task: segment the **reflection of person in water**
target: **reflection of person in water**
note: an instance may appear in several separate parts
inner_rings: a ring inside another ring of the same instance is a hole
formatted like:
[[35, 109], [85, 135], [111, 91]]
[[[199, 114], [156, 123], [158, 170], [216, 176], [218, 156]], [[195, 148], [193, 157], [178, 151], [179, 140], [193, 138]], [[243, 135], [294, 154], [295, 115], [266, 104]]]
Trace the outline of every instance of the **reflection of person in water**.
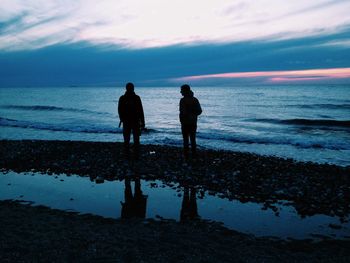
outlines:
[[184, 187], [184, 192], [181, 210], [180, 215], [180, 221], [183, 221], [197, 219], [199, 218], [197, 207], [196, 198], [196, 189], [192, 187], [191, 188], [187, 187]]
[[143, 195], [142, 192], [141, 187], [141, 183], [139, 178], [135, 178], [135, 182], [134, 195], [132, 194], [131, 183], [130, 178], [126, 178], [125, 181], [125, 203], [121, 202], [122, 207], [121, 212], [121, 218], [125, 219], [128, 218], [145, 218], [146, 216], [147, 195]]

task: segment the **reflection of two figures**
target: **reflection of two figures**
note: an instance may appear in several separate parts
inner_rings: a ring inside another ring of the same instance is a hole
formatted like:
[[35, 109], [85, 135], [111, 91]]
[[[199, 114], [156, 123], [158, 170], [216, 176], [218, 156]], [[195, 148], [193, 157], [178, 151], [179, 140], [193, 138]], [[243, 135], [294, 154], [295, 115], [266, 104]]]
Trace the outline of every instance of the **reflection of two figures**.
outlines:
[[193, 187], [184, 186], [184, 192], [181, 209], [180, 214], [180, 221], [186, 221], [195, 219], [199, 219], [196, 197], [196, 189]]
[[148, 196], [143, 194], [141, 188], [141, 183], [140, 178], [135, 177], [134, 182], [134, 195], [132, 192], [131, 181], [130, 177], [125, 179], [124, 202], [121, 202], [122, 207], [121, 212], [121, 218], [145, 218], [146, 216], [146, 212], [147, 198]]
[[[132, 183], [130, 178], [125, 178], [124, 202], [121, 202], [122, 207], [121, 210], [121, 218], [125, 219], [134, 218], [145, 218], [146, 214], [147, 200], [148, 196], [143, 194], [141, 188], [141, 180], [137, 176], [134, 180], [134, 192], [132, 192]], [[196, 197], [196, 188], [192, 187], [185, 186], [180, 214], [180, 221], [187, 221], [197, 219], [199, 219]]]

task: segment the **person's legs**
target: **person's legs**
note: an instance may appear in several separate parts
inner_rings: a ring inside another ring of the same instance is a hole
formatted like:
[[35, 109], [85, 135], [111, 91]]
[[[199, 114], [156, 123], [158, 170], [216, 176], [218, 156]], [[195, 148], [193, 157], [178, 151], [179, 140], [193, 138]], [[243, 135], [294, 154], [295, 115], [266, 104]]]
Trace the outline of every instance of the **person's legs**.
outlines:
[[132, 203], [133, 197], [132, 193], [131, 186], [130, 178], [125, 178], [125, 183], [124, 198], [124, 202], [121, 202], [122, 207], [121, 212], [121, 218], [130, 218], [132, 215]]
[[128, 153], [129, 151], [130, 140], [131, 130], [131, 126], [129, 124], [123, 123], [123, 129], [124, 145], [124, 149], [125, 153]]
[[185, 157], [189, 156], [188, 155], [189, 145], [189, 130], [187, 126], [188, 125], [182, 125], [181, 127], [183, 139], [184, 153]]
[[191, 144], [191, 148], [193, 156], [197, 155], [196, 154], [196, 133], [197, 125], [195, 124], [193, 125], [191, 125], [190, 129], [190, 133], [189, 133]]
[[180, 221], [184, 221], [188, 220], [189, 212], [189, 188], [185, 186], [184, 189], [184, 193], [182, 203], [180, 214]]
[[197, 218], [198, 216], [198, 212], [196, 198], [196, 190], [195, 188], [191, 188], [190, 190], [189, 205], [189, 210], [190, 218], [193, 219]]
[[135, 178], [135, 189], [134, 194], [135, 198], [137, 195], [138, 199], [141, 195], [142, 197], [141, 185], [140, 178]]
[[130, 178], [125, 178], [125, 188], [124, 195], [125, 203], [130, 203], [133, 197], [131, 186], [131, 182]]
[[134, 149], [134, 154], [136, 158], [138, 158], [140, 145], [140, 127], [138, 125], [134, 125], [132, 128], [133, 135]]

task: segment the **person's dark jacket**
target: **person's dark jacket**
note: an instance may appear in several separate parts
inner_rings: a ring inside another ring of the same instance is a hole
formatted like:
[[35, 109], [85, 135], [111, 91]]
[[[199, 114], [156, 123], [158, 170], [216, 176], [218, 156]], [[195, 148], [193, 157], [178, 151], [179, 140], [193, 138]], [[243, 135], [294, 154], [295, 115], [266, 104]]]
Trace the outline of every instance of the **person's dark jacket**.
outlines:
[[120, 121], [124, 123], [131, 124], [138, 124], [142, 126], [140, 127], [145, 127], [144, 113], [141, 100], [140, 97], [133, 92], [127, 91], [125, 94], [120, 97], [118, 105], [118, 110]]
[[193, 92], [191, 90], [188, 95], [187, 93], [180, 101], [180, 116], [179, 114], [181, 124], [186, 125], [192, 125], [197, 124], [197, 118], [202, 112], [202, 110], [199, 102], [198, 99], [193, 96]]

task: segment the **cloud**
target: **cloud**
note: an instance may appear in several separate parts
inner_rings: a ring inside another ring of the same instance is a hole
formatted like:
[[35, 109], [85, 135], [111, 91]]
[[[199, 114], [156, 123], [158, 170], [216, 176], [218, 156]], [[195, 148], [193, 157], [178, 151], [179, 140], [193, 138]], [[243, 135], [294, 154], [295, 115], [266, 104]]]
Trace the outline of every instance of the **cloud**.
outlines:
[[254, 40], [276, 40], [298, 38], [305, 36], [331, 34], [341, 31], [350, 24], [350, 18], [348, 14], [350, 7], [350, 1], [329, 1], [317, 0], [303, 1], [299, 0], [293, 1], [266, 0], [252, 1], [239, 0], [233, 5], [231, 0], [204, 1], [198, 0], [180, 0], [174, 1], [152, 0], [145, 1], [127, 0], [102, 0], [97, 2], [92, 0], [79, 0], [75, 1], [61, 0], [2, 0], [0, 11], [0, 50], [16, 50], [35, 49], [56, 44], [85, 42], [95, 45], [110, 45], [122, 48], [130, 48], [134, 49], [170, 46], [175, 45], [197, 45], [205, 43], [229, 43]]
[[316, 69], [300, 70], [278, 71], [268, 71], [246, 72], [235, 72], [216, 74], [189, 76], [173, 79], [174, 82], [180, 82], [178, 81], [187, 82], [199, 82], [208, 79], [212, 80], [217, 79], [258, 79], [261, 81], [273, 83], [294, 82], [301, 82], [325, 80], [340, 79], [345, 79], [350, 80], [350, 68], [333, 68], [329, 69]]
[[[181, 77], [202, 76], [208, 76], [208, 78], [187, 81], [197, 85], [223, 85], [248, 82], [265, 83], [274, 77], [284, 78], [285, 75], [275, 76], [278, 71], [288, 71], [316, 69], [349, 68], [350, 54], [346, 48], [337, 49], [333, 47], [325, 46], [313, 47], [319, 44], [328, 42], [332, 39], [344, 39], [350, 33], [346, 32], [335, 35], [278, 41], [243, 42], [221, 45], [204, 44], [196, 46], [186, 45], [144, 49], [116, 49], [90, 45], [83, 42], [73, 44], [55, 45], [39, 49], [10, 52], [0, 52], [0, 86], [23, 86], [30, 85], [43, 86], [90, 85], [101, 86], [105, 85], [112, 86], [129, 81], [133, 81], [138, 85], [150, 86], [179, 85], [186, 81]], [[244, 74], [235, 78], [209, 78], [213, 75], [227, 72], [242, 73]], [[265, 75], [242, 77], [247, 72], [272, 72], [270, 77]], [[319, 77], [309, 72], [308, 76], [294, 76], [284, 80], [296, 81], [297, 77], [301, 80], [311, 82], [304, 77]], [[346, 79], [323, 78], [318, 81], [340, 82]]]
[[335, 40], [324, 43], [319, 45], [320, 46], [330, 47], [345, 48], [350, 48], [350, 37], [349, 39]]

